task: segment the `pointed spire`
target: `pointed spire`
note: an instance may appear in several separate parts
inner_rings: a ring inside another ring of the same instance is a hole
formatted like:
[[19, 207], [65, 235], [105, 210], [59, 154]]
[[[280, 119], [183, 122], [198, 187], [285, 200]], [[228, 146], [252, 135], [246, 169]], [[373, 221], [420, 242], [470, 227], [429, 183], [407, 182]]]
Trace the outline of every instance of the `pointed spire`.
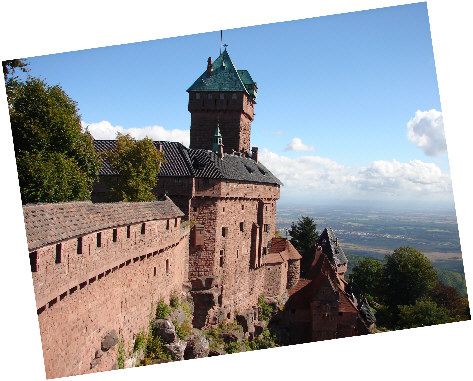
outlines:
[[219, 153], [221, 149], [222, 147], [223, 149], [222, 137], [219, 126], [219, 123], [217, 123], [217, 128], [213, 137], [213, 142], [212, 151], [216, 153]]

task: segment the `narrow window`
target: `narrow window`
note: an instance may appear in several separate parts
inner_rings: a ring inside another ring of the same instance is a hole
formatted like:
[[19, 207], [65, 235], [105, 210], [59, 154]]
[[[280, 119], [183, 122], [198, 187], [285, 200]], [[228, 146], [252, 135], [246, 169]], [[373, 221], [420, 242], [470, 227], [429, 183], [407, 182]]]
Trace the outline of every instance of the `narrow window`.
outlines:
[[178, 220], [179, 219], [175, 218], [175, 222], [174, 226], [177, 227], [178, 225]]
[[170, 228], [170, 222], [168, 218], [166, 225], [166, 230], [169, 230]]
[[97, 247], [101, 247], [101, 233], [97, 233]]
[[155, 266], [154, 268], [154, 276], [158, 275], [157, 274], [157, 270]]
[[220, 250], [220, 267], [223, 267], [224, 261], [224, 250]]
[[56, 245], [56, 250], [55, 263], [57, 264], [61, 263], [61, 259], [62, 244], [60, 243]]
[[232, 99], [235, 100], [237, 99], [237, 94], [235, 93], [232, 94]]
[[200, 98], [200, 93], [196, 93], [195, 96], [198, 101]]
[[30, 253], [29, 252], [29, 256], [30, 262], [31, 272], [37, 272], [37, 251], [35, 251]]
[[129, 224], [127, 227], [127, 238], [130, 238], [131, 236], [131, 228]]
[[244, 210], [244, 205], [243, 206], [242, 204], [241, 209]]
[[225, 212], [225, 207], [223, 207], [222, 210], [222, 212]]
[[228, 235], [228, 227], [222, 227], [222, 236], [225, 237]]
[[83, 239], [84, 238], [80, 237], [78, 238], [77, 239], [77, 254], [81, 254], [83, 253], [82, 248], [83, 250]]
[[141, 228], [141, 234], [144, 235], [146, 230], [146, 224], [144, 223], [142, 223]]
[[240, 231], [243, 232], [245, 231], [245, 222], [240, 222]]
[[117, 242], [117, 229], [115, 229], [117, 228], [113, 229], [113, 242]]
[[166, 259], [166, 274], [169, 274], [169, 259]]
[[224, 100], [224, 94], [222, 93], [220, 93], [220, 99], [223, 100]]
[[269, 232], [270, 230], [270, 225], [268, 224], [264, 224], [264, 232]]
[[236, 253], [236, 257], [239, 258], [239, 250], [237, 249]]
[[208, 95], [208, 99], [211, 100], [212, 99], [212, 95], [210, 92]]

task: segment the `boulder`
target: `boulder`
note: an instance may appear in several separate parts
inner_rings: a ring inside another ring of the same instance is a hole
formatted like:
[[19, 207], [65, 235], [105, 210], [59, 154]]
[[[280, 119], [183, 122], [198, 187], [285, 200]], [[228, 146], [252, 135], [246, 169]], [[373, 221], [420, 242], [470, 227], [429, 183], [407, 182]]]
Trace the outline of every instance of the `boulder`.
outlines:
[[209, 349], [209, 353], [208, 357], [212, 357], [226, 354], [226, 352], [222, 349], [219, 348]]
[[179, 361], [183, 360], [184, 358], [184, 353], [187, 345], [186, 341], [181, 340], [177, 340], [173, 342], [164, 346], [172, 355], [174, 360]]
[[169, 317], [171, 320], [171, 321], [176, 323], [180, 325], [181, 324], [186, 321], [187, 318], [184, 311], [182, 307], [180, 305], [180, 307], [172, 311]]
[[171, 320], [167, 319], [156, 319], [154, 322], [153, 331], [154, 336], [158, 336], [163, 339], [166, 343], [171, 343], [177, 340], [177, 336], [174, 325]]
[[115, 330], [111, 330], [102, 340], [101, 345], [101, 350], [104, 352], [108, 351], [111, 347], [115, 346], [118, 342], [118, 336]]
[[241, 330], [237, 329], [233, 330], [227, 329], [221, 331], [221, 335], [225, 343], [228, 344], [234, 342], [241, 342], [243, 339], [243, 333]]
[[209, 353], [209, 342], [205, 336], [200, 330], [196, 329], [192, 329], [191, 333], [187, 339], [187, 344], [184, 355], [184, 359], [191, 359], [208, 357]]
[[257, 336], [261, 335], [265, 328], [266, 329], [268, 325], [269, 324], [265, 321], [262, 321], [255, 323], [255, 336]]

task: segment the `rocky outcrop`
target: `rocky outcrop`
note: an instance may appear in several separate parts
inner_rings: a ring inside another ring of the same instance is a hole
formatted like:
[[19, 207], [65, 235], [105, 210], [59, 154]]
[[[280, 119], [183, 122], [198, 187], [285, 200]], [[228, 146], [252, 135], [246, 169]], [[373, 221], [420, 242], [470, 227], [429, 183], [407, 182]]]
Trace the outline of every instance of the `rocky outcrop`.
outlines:
[[177, 338], [175, 327], [171, 320], [168, 318], [164, 319], [156, 319], [154, 323], [153, 330], [153, 334], [162, 338], [165, 342], [169, 344], [174, 342]]
[[171, 343], [164, 346], [172, 355], [174, 360], [179, 361], [183, 360], [184, 359], [184, 355], [187, 343], [186, 341], [180, 340], [179, 339]]
[[197, 329], [192, 329], [191, 333], [187, 339], [187, 346], [185, 350], [184, 357], [186, 359], [204, 358], [209, 356], [209, 342], [202, 332]]

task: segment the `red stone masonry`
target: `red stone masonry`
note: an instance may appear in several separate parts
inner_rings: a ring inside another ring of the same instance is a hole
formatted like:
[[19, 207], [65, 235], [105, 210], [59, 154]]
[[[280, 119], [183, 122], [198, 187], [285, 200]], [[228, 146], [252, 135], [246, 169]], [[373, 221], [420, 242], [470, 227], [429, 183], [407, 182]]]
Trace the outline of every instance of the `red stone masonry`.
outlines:
[[[101, 352], [101, 341], [107, 333], [113, 330], [118, 333], [125, 343], [130, 343], [134, 335], [147, 326], [153, 310], [152, 303], [156, 303], [162, 296], [167, 300], [173, 291], [181, 290], [188, 277], [188, 228], [181, 228], [180, 220], [183, 215], [170, 200], [161, 202], [104, 204], [74, 203], [26, 205], [24, 210], [38, 313], [47, 378], [52, 378], [100, 371], [112, 369], [117, 359], [118, 344], [106, 352]], [[41, 226], [50, 226], [49, 234], [44, 234], [51, 240], [69, 232], [71, 237], [37, 246], [34, 233]], [[81, 217], [87, 221], [96, 220], [96, 226], [104, 228], [79, 235], [80, 229], [73, 227], [72, 221], [80, 221]], [[119, 219], [108, 214], [120, 207], [125, 211], [131, 207], [134, 211], [128, 214], [128, 219], [134, 223], [123, 225], [115, 225]], [[67, 212], [73, 210], [84, 215], [73, 216]]]
[[[191, 133], [190, 148], [212, 149], [213, 137], [218, 123], [223, 137], [224, 153], [230, 153], [233, 151], [250, 151], [251, 122], [254, 120], [254, 101], [246, 94], [242, 92], [199, 92], [201, 93], [190, 92], [188, 109], [191, 114]], [[195, 99], [198, 93], [199, 99]], [[222, 95], [224, 99], [219, 99]]]

